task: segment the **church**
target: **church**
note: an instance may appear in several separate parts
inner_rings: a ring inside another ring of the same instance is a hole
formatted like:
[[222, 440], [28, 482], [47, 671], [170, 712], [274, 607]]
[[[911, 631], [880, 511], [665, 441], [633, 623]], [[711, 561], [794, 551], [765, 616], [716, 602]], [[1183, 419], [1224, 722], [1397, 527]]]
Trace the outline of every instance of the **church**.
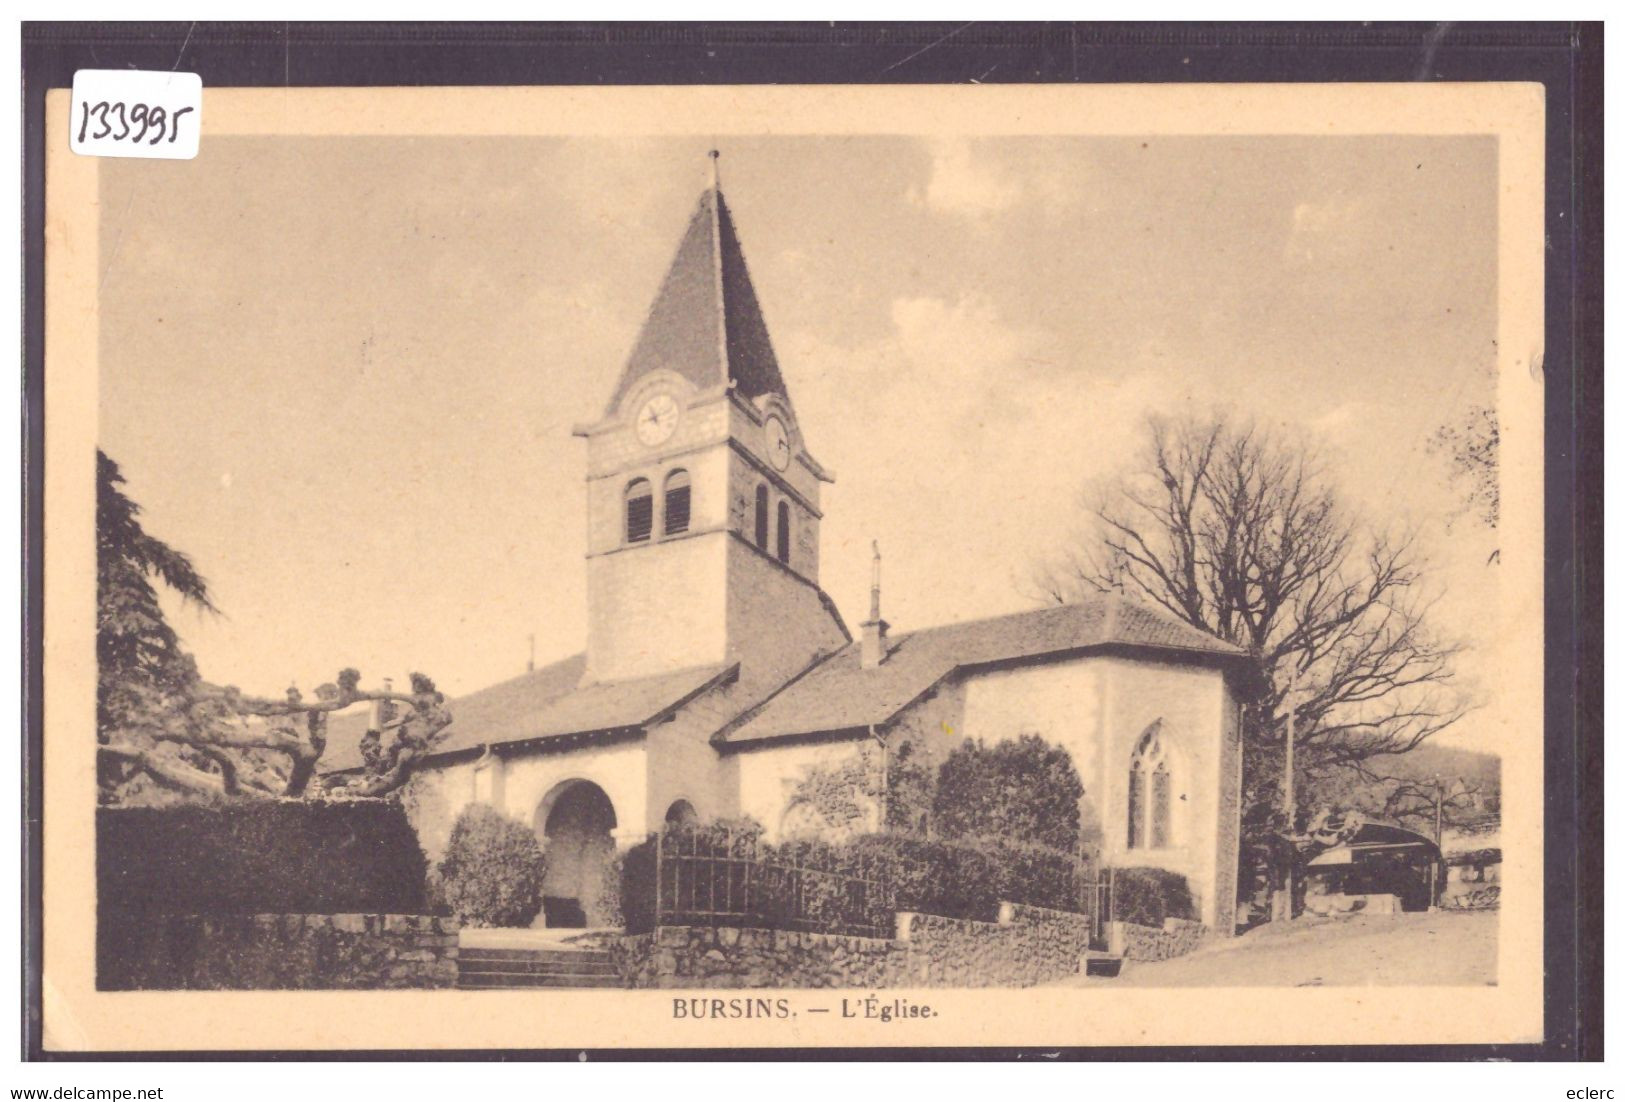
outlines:
[[[818, 581], [823, 490], [834, 478], [810, 450], [817, 427], [801, 423], [781, 373], [729, 209], [715, 180], [699, 201], [606, 407], [573, 431], [586, 442], [588, 633], [583, 652], [450, 702], [454, 725], [405, 791], [406, 806], [431, 861], [439, 858], [458, 812], [478, 800], [532, 825], [548, 846], [547, 897], [577, 901], [590, 926], [608, 858], [668, 823], [750, 816], [773, 838], [836, 829], [796, 796], [809, 772], [906, 750], [918, 761], [938, 762], [968, 737], [992, 743], [1032, 732], [1068, 749], [1085, 787], [1084, 825], [1103, 865], [1164, 867], [1185, 875], [1206, 926], [1225, 934], [1233, 930], [1240, 821], [1240, 702], [1247, 683], [1247, 654], [1161, 610], [1115, 596], [975, 621], [894, 633], [880, 613], [879, 561], [866, 619], [852, 629]], [[359, 767], [359, 721], [335, 726], [323, 767], [337, 772]]]

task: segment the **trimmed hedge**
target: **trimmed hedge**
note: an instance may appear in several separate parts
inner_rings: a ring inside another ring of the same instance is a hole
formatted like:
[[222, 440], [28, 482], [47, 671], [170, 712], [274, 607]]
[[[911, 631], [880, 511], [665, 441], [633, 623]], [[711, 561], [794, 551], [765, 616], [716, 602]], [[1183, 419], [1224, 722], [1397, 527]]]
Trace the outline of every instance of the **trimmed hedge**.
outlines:
[[629, 934], [647, 933], [653, 930], [655, 922], [655, 897], [656, 855], [657, 835], [651, 837], [629, 848], [619, 855], [620, 903], [625, 932]]
[[894, 887], [896, 909], [983, 921], [995, 921], [1001, 900], [1078, 913], [1082, 904], [1080, 868], [1071, 855], [1047, 848], [988, 839], [929, 840], [901, 834], [888, 833], [863, 836], [848, 844], [851, 850], [877, 862]]
[[1081, 914], [1085, 908], [1083, 897], [1083, 867], [1073, 855], [1040, 845], [997, 841], [975, 842], [986, 847], [996, 866], [997, 894], [1001, 900]]
[[1179, 873], [1155, 867], [1129, 867], [1115, 869], [1111, 878], [1113, 898], [1111, 905], [1111, 915], [1114, 920], [1161, 928], [1167, 918], [1198, 919], [1186, 878]]
[[455, 820], [444, 857], [437, 868], [437, 888], [454, 915], [468, 925], [491, 927], [528, 927], [542, 908], [546, 865], [544, 852], [534, 830], [482, 803], [469, 805]]
[[[897, 910], [994, 922], [1001, 900], [1072, 912], [1082, 911], [1080, 867], [1070, 855], [1040, 847], [984, 839], [946, 841], [890, 832], [870, 834], [839, 843], [800, 838], [772, 846], [759, 840], [760, 829], [716, 822], [667, 834], [670, 852], [703, 860], [667, 859], [682, 868], [682, 897], [705, 901], [705, 910], [724, 900], [733, 901], [740, 914], [707, 916], [705, 922], [841, 932], [857, 928], [890, 929]], [[621, 904], [628, 933], [646, 932], [655, 925], [655, 843], [652, 839], [627, 850], [621, 866]], [[754, 858], [749, 874], [749, 910], [745, 912], [746, 871], [740, 862], [708, 862], [706, 858]], [[675, 875], [668, 874], [668, 895], [677, 889]]]
[[891, 886], [894, 910], [989, 921], [996, 919], [999, 901], [995, 862], [983, 848], [968, 843], [924, 839], [904, 834], [881, 834], [864, 835], [851, 841], [846, 848], [874, 863], [879, 873]]
[[195, 914], [276, 913], [420, 913], [424, 910], [427, 861], [400, 804], [383, 800], [307, 801], [287, 800], [145, 808], [98, 808], [96, 818], [98, 910]]

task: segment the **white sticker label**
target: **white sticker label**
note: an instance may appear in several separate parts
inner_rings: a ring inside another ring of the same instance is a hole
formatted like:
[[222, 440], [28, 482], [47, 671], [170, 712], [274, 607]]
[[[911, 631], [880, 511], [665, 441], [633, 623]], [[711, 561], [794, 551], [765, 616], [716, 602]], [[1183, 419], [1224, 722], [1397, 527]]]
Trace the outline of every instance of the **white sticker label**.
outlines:
[[197, 157], [200, 136], [202, 88], [200, 76], [191, 73], [127, 70], [77, 70], [73, 83], [70, 139], [73, 152], [91, 156], [191, 159]]

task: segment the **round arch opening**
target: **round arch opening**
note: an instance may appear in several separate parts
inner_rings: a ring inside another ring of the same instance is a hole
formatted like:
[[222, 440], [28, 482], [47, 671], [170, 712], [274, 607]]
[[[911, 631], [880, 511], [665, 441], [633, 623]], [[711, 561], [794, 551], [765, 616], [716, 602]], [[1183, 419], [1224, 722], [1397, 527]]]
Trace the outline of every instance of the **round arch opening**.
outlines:
[[575, 779], [556, 785], [537, 806], [533, 826], [546, 848], [547, 870], [543, 885], [543, 920], [548, 927], [578, 928], [607, 925], [613, 918], [607, 880], [615, 850], [612, 833], [618, 823], [612, 802], [602, 788], [589, 780]]

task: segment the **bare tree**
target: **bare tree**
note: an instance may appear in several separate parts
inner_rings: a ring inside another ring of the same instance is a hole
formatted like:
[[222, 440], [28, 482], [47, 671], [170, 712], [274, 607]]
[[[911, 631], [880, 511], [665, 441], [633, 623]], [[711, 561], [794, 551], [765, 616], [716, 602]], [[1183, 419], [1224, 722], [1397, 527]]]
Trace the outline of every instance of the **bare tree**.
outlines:
[[1151, 603], [1254, 654], [1265, 677], [1265, 688], [1244, 714], [1246, 796], [1250, 826], [1272, 825], [1279, 792], [1289, 685], [1295, 682], [1296, 761], [1303, 778], [1361, 764], [1375, 755], [1408, 752], [1457, 721], [1466, 710], [1450, 685], [1457, 647], [1433, 637], [1426, 622], [1434, 600], [1423, 589], [1425, 565], [1413, 538], [1367, 527], [1341, 503], [1311, 446], [1227, 419], [1169, 421], [1152, 418], [1143, 459], [1086, 503], [1088, 523], [1080, 539], [1034, 573], [1045, 598], [1062, 604], [1092, 593], [1116, 592]]
[[[1432, 454], [1444, 456], [1448, 463], [1451, 477], [1463, 494], [1463, 511], [1492, 530], [1498, 529], [1499, 519], [1499, 419], [1494, 406], [1477, 406], [1469, 409], [1462, 423], [1442, 425], [1429, 440], [1428, 449]], [[1499, 559], [1499, 548], [1489, 554], [1489, 562], [1494, 563]]]
[[1355, 812], [1405, 826], [1431, 836], [1437, 827], [1448, 829], [1478, 827], [1497, 821], [1499, 813], [1493, 809], [1493, 796], [1483, 783], [1460, 777], [1392, 776], [1376, 771], [1368, 761], [1355, 770], [1322, 779], [1304, 792], [1304, 804], [1318, 809], [1321, 815]]
[[1449, 829], [1481, 823], [1486, 818], [1479, 808], [1483, 788], [1461, 779], [1424, 781], [1383, 777], [1380, 782], [1393, 785], [1385, 790], [1382, 813], [1385, 818], [1416, 828], [1431, 836], [1436, 829]]

